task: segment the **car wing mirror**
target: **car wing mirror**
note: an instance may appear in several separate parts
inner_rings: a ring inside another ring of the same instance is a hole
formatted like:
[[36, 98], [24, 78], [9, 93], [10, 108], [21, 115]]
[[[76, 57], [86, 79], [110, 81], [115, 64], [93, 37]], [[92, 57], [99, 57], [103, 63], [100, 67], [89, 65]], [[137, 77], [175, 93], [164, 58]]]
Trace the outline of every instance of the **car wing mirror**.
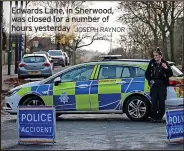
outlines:
[[54, 85], [57, 86], [61, 83], [61, 79], [62, 78], [58, 77], [54, 79]]

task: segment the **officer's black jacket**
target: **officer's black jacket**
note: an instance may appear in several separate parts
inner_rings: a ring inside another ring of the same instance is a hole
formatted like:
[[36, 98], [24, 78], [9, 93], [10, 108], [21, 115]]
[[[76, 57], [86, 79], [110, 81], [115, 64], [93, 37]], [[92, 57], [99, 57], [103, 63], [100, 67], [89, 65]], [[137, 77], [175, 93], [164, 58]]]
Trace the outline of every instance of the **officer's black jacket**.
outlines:
[[[162, 63], [166, 63], [167, 67], [167, 69], [166, 69], [161, 66], [160, 68], [162, 71], [163, 75], [160, 79], [161, 81], [162, 79], [164, 83], [167, 87], [169, 84], [169, 77], [173, 76], [173, 73], [169, 64], [163, 59], [161, 61]], [[155, 66], [154, 66], [156, 62], [153, 58], [152, 60], [150, 60], [148, 67], [145, 73], [145, 77], [148, 81], [149, 85], [150, 83], [150, 81], [155, 79], [154, 78], [152, 75], [153, 69]]]

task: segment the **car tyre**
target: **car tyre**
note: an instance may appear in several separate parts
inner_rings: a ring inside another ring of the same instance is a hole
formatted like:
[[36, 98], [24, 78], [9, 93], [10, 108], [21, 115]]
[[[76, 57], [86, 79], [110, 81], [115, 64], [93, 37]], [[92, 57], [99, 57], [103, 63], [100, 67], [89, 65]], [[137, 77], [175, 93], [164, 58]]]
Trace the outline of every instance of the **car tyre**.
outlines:
[[62, 67], [65, 67], [65, 63], [64, 64], [63, 62]]
[[39, 97], [35, 96], [31, 96], [31, 97], [25, 99], [22, 103], [22, 105], [27, 105], [28, 106], [32, 105], [36, 105], [40, 106], [45, 105], [44, 103]]
[[62, 115], [61, 113], [56, 113], [56, 117], [58, 117]]
[[18, 75], [18, 79], [25, 79], [25, 77]]
[[149, 101], [145, 98], [141, 96], [134, 96], [130, 98], [126, 101], [125, 106], [125, 112], [128, 118], [133, 121], [143, 121], [147, 119], [149, 117], [150, 113], [150, 105]]

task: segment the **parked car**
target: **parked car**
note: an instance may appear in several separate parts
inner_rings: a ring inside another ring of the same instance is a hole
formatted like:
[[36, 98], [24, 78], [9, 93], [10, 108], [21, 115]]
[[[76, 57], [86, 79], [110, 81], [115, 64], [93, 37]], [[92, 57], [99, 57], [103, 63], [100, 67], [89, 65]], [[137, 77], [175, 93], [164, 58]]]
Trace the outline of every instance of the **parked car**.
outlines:
[[[150, 97], [150, 89], [148, 82], [145, 78], [145, 72], [149, 63], [149, 60], [135, 59], [120, 59], [116, 58], [112, 59], [105, 56], [103, 61], [90, 62], [76, 65], [63, 70], [48, 78], [41, 81], [34, 82], [25, 84], [10, 90], [8, 96], [5, 97], [6, 109], [9, 113], [16, 114], [17, 112], [17, 106], [24, 105], [55, 105], [57, 116], [61, 114], [78, 113], [126, 113], [129, 119], [137, 121], [138, 120], [146, 120], [150, 115], [151, 98]], [[169, 106], [180, 106], [184, 105], [183, 98], [183, 88], [184, 80], [182, 72], [176, 68], [173, 62], [168, 62], [173, 70], [174, 76], [170, 78], [166, 103], [166, 108]]]
[[33, 54], [45, 54], [49, 60], [51, 64], [53, 69], [54, 69], [54, 64], [51, 56], [48, 52], [44, 51], [36, 51], [38, 52], [33, 52]]
[[36, 51], [38, 52], [33, 52], [33, 54], [45, 54], [51, 63], [53, 62], [52, 59], [51, 55], [47, 52], [45, 51]]
[[70, 60], [67, 53], [65, 52], [63, 52], [63, 53], [65, 57], [66, 66], [67, 65], [71, 64], [70, 63]]
[[21, 79], [33, 77], [43, 77], [48, 78], [46, 77], [52, 76], [53, 72], [52, 64], [51, 64], [49, 60], [45, 54], [28, 54], [24, 55], [19, 65], [18, 66], [18, 78]]
[[54, 65], [61, 65], [63, 68], [66, 64], [65, 61], [65, 57], [62, 51], [60, 50], [49, 50], [48, 53], [50, 54], [53, 61]]

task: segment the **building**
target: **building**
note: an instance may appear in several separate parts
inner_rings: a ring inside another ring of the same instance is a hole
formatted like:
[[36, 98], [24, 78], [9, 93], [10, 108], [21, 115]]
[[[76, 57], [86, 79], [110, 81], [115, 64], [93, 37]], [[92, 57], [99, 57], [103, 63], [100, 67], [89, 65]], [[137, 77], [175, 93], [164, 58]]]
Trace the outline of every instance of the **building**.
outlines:
[[51, 42], [51, 38], [49, 37], [35, 37], [33, 38], [27, 42], [27, 46], [30, 50], [31, 52], [38, 51], [48, 51], [50, 48], [51, 50], [54, 44]]

